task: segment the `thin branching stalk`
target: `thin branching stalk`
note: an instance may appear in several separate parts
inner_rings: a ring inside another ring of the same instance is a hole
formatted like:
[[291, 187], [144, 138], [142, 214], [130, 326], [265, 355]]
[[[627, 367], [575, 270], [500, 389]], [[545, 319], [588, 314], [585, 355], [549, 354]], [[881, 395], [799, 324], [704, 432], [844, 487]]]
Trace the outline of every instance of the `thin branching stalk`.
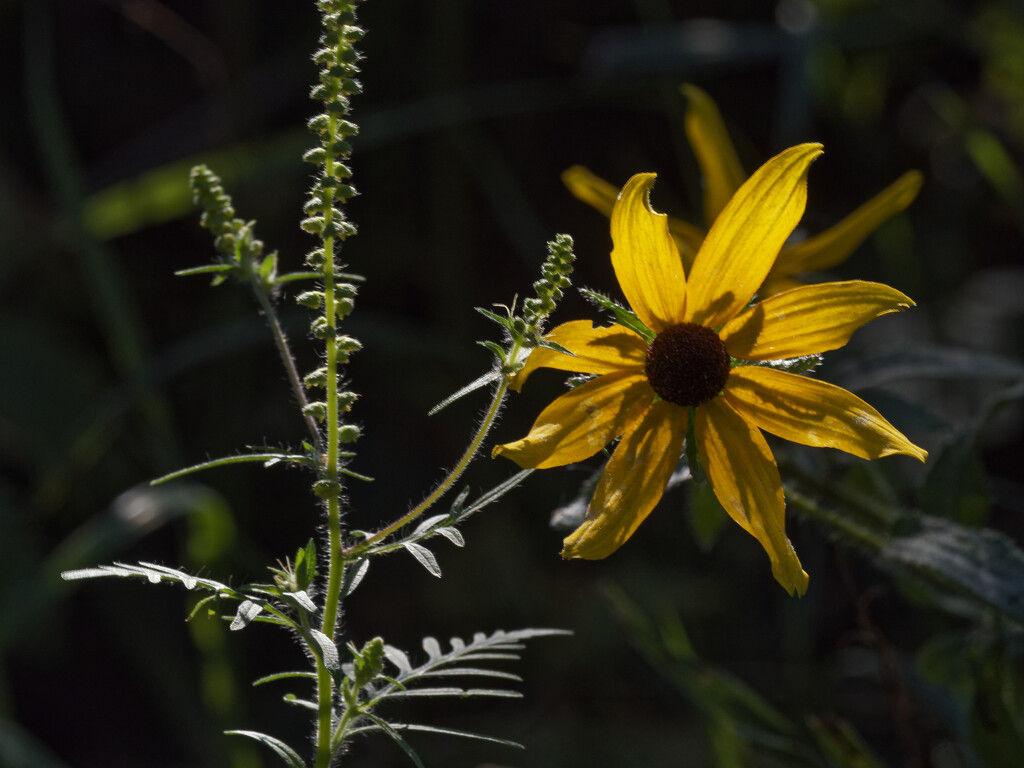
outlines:
[[502, 377], [494, 391], [491, 402], [483, 417], [480, 425], [465, 452], [443, 481], [419, 504], [402, 517], [365, 540], [343, 551], [342, 555], [347, 559], [351, 559], [392, 533], [411, 523], [425, 512], [453, 487], [478, 452], [495, 421], [508, 390], [508, 377]]

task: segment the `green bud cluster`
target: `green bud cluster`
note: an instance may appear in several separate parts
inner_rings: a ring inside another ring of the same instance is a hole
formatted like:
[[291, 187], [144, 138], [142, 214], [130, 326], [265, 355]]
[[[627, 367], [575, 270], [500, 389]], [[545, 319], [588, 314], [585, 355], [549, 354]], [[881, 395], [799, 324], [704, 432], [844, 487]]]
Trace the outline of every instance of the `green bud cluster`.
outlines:
[[204, 165], [198, 165], [191, 169], [190, 180], [194, 204], [202, 209], [201, 224], [215, 236], [214, 244], [224, 263], [246, 270], [250, 270], [254, 263], [258, 263], [265, 244], [253, 236], [253, 223], [236, 218], [231, 198], [224, 190], [220, 178]]
[[[354, 46], [365, 34], [357, 24], [355, 9], [358, 0], [316, 0], [322, 23], [319, 45], [312, 58], [319, 68], [317, 81], [309, 94], [320, 106], [320, 110], [306, 125], [318, 144], [304, 154], [303, 160], [316, 168], [314, 181], [303, 208], [302, 229], [320, 241], [306, 256], [306, 265], [323, 277], [319, 289], [301, 293], [297, 298], [299, 304], [319, 312], [310, 325], [310, 334], [325, 345], [323, 365], [302, 379], [306, 388], [326, 388], [325, 402], [310, 403], [305, 410], [307, 415], [325, 424], [327, 441], [336, 445], [354, 442], [360, 435], [359, 428], [342, 420], [341, 416], [350, 410], [356, 398], [352, 392], [337, 392], [343, 377], [339, 370], [361, 346], [357, 340], [340, 332], [339, 325], [354, 309], [356, 286], [348, 282], [337, 259], [341, 244], [356, 233], [356, 227], [346, 218], [344, 203], [356, 195], [349, 159], [352, 149], [350, 139], [358, 133], [358, 126], [350, 120], [351, 99], [362, 91], [357, 78], [360, 55]], [[329, 497], [334, 491], [333, 478], [327, 477], [317, 492]], [[325, 465], [333, 472], [329, 459]], [[332, 414], [330, 403], [337, 404]]]
[[573, 270], [575, 257], [572, 238], [566, 234], [558, 234], [555, 239], [547, 243], [548, 255], [541, 269], [542, 278], [534, 283], [536, 297], [524, 301], [522, 318], [514, 318], [523, 323], [523, 327], [515, 329], [535, 344], [539, 341], [544, 320], [551, 314], [562, 297], [565, 289], [571, 285], [570, 276]]

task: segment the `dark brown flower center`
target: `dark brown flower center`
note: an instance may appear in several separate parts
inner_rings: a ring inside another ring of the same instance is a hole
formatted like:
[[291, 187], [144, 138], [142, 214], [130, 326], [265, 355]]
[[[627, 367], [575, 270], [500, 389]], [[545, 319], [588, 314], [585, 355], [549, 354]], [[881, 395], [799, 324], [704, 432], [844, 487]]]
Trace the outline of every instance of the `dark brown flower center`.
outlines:
[[647, 350], [645, 373], [654, 391], [664, 400], [683, 406], [697, 406], [717, 396], [724, 388], [730, 369], [730, 357], [722, 341], [713, 330], [693, 323], [682, 323], [671, 326], [658, 334]]

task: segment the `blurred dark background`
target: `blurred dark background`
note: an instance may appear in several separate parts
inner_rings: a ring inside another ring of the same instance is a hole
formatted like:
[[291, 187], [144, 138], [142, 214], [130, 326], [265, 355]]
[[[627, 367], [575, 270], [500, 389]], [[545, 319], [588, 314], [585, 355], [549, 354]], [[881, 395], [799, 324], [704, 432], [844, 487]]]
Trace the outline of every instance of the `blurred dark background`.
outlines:
[[[284, 469], [227, 468], [150, 490], [149, 478], [252, 445], [296, 445], [304, 433], [261, 319], [243, 290], [171, 273], [210, 261], [213, 246], [188, 201], [187, 170], [196, 161], [210, 164], [285, 270], [298, 269], [312, 242], [297, 226], [311, 172], [302, 164], [318, 21], [313, 2], [240, 0], [37, 0], [0, 3], [0, 699], [0, 765], [58, 767], [271, 766], [277, 758], [220, 730], [261, 729], [303, 747], [310, 727], [303, 710], [280, 703], [288, 685], [249, 688], [251, 679], [305, 664], [291, 639], [263, 625], [236, 634], [201, 618], [184, 623], [195, 598], [181, 589], [120, 581], [61, 583], [58, 571], [107, 562], [156, 561], [243, 583], [303, 545], [320, 520], [305, 475]], [[792, 143], [821, 140], [827, 152], [811, 171], [807, 229], [819, 232], [913, 167], [928, 178], [918, 200], [870, 239], [835, 275], [885, 281], [915, 298], [918, 308], [868, 327], [829, 360], [838, 382], [860, 359], [899, 344], [943, 344], [1021, 358], [1024, 225], [1024, 6], [1018, 2], [555, 0], [372, 0], [361, 7], [364, 94], [355, 101], [355, 199], [348, 208], [361, 233], [344, 245], [343, 260], [367, 278], [348, 328], [366, 347], [348, 368], [364, 433], [353, 468], [377, 480], [351, 486], [352, 526], [372, 528], [416, 503], [464, 449], [484, 396], [472, 396], [428, 419], [429, 408], [486, 370], [493, 327], [472, 309], [528, 295], [549, 238], [566, 231], [577, 240], [577, 283], [614, 292], [607, 222], [564, 190], [558, 174], [578, 162], [618, 185], [637, 171], [658, 171], [655, 207], [700, 223], [699, 177], [682, 129], [681, 82], [694, 82], [715, 97], [748, 171]], [[524, 742], [527, 752], [424, 735], [410, 739], [430, 766], [714, 766], [707, 716], [692, 691], [652, 663], [626, 613], [661, 617], [661, 637], [681, 640], [680, 620], [702, 664], [737, 676], [800, 728], [808, 715], [849, 721], [889, 765], [965, 766], [941, 696], [899, 674], [928, 637], [954, 622], [941, 614], [907, 611], [907, 598], [856, 553], [834, 547], [815, 525], [791, 518], [789, 532], [812, 578], [807, 597], [792, 600], [772, 581], [763, 551], [734, 525], [706, 548], [691, 533], [685, 492], [672, 491], [623, 550], [603, 563], [562, 562], [548, 512], [574, 497], [585, 470], [545, 471], [465, 526], [466, 549], [439, 545], [440, 582], [405, 555], [379, 561], [344, 610], [355, 643], [376, 634], [416, 655], [420, 639], [531, 626], [570, 628], [576, 637], [532, 641], [516, 671], [524, 675], [524, 701], [410, 706], [394, 718], [479, 731]], [[934, 451], [978, 414], [975, 381], [916, 382], [870, 398], [917, 442]], [[1019, 413], [1009, 409], [986, 429], [977, 447], [991, 493], [987, 522], [1022, 540]], [[508, 406], [495, 438], [518, 438], [562, 384], [541, 373]], [[394, 744], [376, 739], [356, 742], [349, 764], [385, 767], [408, 764]], [[920, 468], [897, 456], [877, 463], [913, 507]], [[314, 367], [303, 309], [280, 303], [304, 370]], [[503, 480], [514, 466], [484, 458], [464, 478], [477, 492]], [[564, 302], [555, 321], [597, 316], [575, 293]], [[914, 693], [911, 714], [901, 709], [900, 681]], [[760, 752], [748, 765], [785, 765]]]

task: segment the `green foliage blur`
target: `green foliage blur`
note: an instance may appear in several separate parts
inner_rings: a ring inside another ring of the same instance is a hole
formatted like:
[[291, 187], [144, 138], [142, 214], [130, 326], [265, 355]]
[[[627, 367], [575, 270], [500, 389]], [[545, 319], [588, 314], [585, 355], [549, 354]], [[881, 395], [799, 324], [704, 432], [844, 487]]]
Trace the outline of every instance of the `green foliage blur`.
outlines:
[[[376, 636], [411, 649], [425, 633], [441, 638], [530, 625], [571, 629], [576, 636], [533, 642], [520, 668], [525, 700], [435, 708], [431, 721], [523, 742], [527, 753], [424, 737], [416, 746], [429, 765], [616, 766], [1012, 768], [1023, 755], [1024, 463], [1020, 400], [1024, 390], [1024, 9], [1019, 2], [932, 0], [614, 0], [366, 0], [360, 18], [367, 31], [353, 164], [360, 195], [348, 208], [359, 229], [341, 258], [367, 279], [349, 324], [365, 347], [348, 368], [363, 434], [352, 469], [377, 480], [350, 487], [355, 527], [370, 529], [405, 512], [459, 455], [476, 417], [471, 396], [428, 418], [429, 408], [487, 370], [490, 323], [472, 309], [526, 295], [555, 231], [576, 239], [577, 284], [612, 290], [607, 221], [567, 193], [558, 174], [579, 163], [618, 185], [635, 172], [657, 171], [656, 208], [700, 217], [699, 174], [683, 133], [679, 84], [692, 81], [715, 97], [748, 170], [795, 142], [823, 141], [827, 153], [811, 170], [806, 227], [819, 232], [912, 167], [927, 176], [921, 195], [835, 271], [839, 279], [876, 279], [909, 294], [919, 306], [868, 326], [825, 362], [823, 378], [858, 392], [932, 456], [923, 468], [904, 456], [868, 463], [788, 448], [782, 477], [791, 482], [789, 533], [812, 580], [807, 597], [795, 601], [776, 585], [754, 539], [702, 517], [698, 495], [672, 490], [622, 551], [602, 562], [562, 562], [549, 513], [573, 500], [587, 469], [544, 471], [463, 528], [468, 547], [436, 550], [445, 578], [432, 579], [409, 557], [379, 562], [342, 617], [357, 647]], [[320, 520], [303, 474], [234, 466], [154, 489], [150, 478], [249, 446], [297, 445], [304, 432], [262, 321], [246, 294], [171, 273], [209, 261], [212, 245], [189, 201], [188, 167], [210, 165], [285, 269], [298, 268], [311, 240], [297, 228], [309, 176], [303, 164], [317, 18], [312, 2], [257, 0], [29, 0], [0, 3], [0, 630], [0, 765], [4, 768], [259, 767], [273, 758], [220, 731], [247, 727], [305, 740], [308, 718], [252, 679], [305, 664], [289, 638], [259, 626], [237, 634], [201, 615], [185, 623], [193, 602], [185, 591], [116, 581], [61, 583], [59, 571], [112, 561], [149, 561], [247, 582], [303, 545]], [[509, 403], [495, 440], [519, 437], [562, 384], [540, 375]], [[357, 742], [348, 764], [391, 768], [408, 762], [389, 742]], [[304, 371], [315, 368], [304, 309], [281, 302]], [[948, 544], [930, 581], [913, 565], [940, 559], [910, 547], [915, 533], [937, 530]], [[509, 466], [481, 459], [465, 477], [476, 491], [501, 482]], [[842, 527], [887, 531], [884, 544], [852, 546]], [[594, 316], [581, 296], [568, 295], [554, 321]], [[904, 512], [872, 519], [871, 508]]]

